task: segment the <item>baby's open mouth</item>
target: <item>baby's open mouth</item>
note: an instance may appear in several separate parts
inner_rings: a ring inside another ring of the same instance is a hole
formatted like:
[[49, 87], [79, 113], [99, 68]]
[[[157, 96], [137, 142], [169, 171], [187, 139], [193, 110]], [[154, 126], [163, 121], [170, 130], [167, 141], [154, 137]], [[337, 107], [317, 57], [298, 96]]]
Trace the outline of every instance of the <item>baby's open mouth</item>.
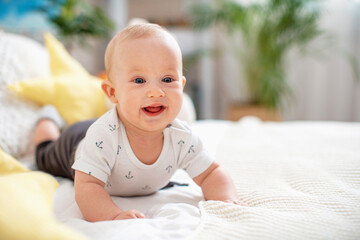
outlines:
[[163, 112], [165, 110], [165, 106], [161, 105], [157, 105], [159, 106], [148, 106], [143, 108], [143, 111], [149, 116], [156, 116]]

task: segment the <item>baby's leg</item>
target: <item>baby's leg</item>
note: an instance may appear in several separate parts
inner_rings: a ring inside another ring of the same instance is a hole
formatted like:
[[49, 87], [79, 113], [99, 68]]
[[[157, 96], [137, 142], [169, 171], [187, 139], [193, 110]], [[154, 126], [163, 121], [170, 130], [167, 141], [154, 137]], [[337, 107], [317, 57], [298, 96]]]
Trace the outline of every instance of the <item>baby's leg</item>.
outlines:
[[35, 129], [33, 141], [35, 146], [40, 145], [38, 144], [45, 141], [49, 141], [58, 139], [60, 135], [60, 131], [57, 125], [52, 120], [48, 119], [42, 119], [38, 121]]
[[[56, 136], [55, 128], [51, 130], [41, 129], [41, 127], [38, 127], [39, 132], [38, 143], [36, 147], [36, 162], [39, 169], [43, 171], [47, 172], [55, 176], [59, 176], [71, 179], [75, 178], [74, 177], [74, 172], [71, 167], [74, 161], [74, 155], [78, 144], [84, 137], [88, 128], [95, 120], [91, 120], [89, 121], [79, 122], [72, 125], [66, 128], [65, 129], [60, 136]], [[38, 124], [43, 124], [45, 129], [46, 124], [51, 128], [57, 125], [52, 125], [46, 122], [42, 123], [45, 120], [41, 120]], [[40, 141], [41, 138], [44, 141]]]
[[65, 126], [65, 122], [57, 110], [55, 106], [51, 105], [46, 105], [40, 110], [39, 114], [39, 118], [36, 124], [33, 141], [35, 146], [42, 142], [52, 140], [56, 140], [60, 135], [60, 128], [64, 127]]

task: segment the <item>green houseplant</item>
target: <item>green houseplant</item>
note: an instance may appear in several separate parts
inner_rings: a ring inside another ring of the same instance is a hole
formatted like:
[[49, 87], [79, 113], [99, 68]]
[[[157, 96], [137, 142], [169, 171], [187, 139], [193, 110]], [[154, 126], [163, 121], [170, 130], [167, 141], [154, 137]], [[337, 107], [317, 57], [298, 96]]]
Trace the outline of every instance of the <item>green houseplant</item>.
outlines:
[[280, 108], [282, 103], [282, 98], [291, 96], [291, 91], [286, 80], [284, 63], [286, 54], [292, 47], [297, 46], [303, 48], [312, 40], [317, 37], [322, 33], [318, 26], [319, 13], [316, 9], [316, 0], [276, 0], [252, 1], [252, 3], [242, 4], [241, 1], [229, 0], [216, 0], [207, 3], [204, 2], [193, 5], [191, 11], [192, 20], [193, 24], [196, 29], [204, 29], [214, 25], [227, 33], [232, 41], [233, 51], [239, 62], [242, 75], [246, 82], [250, 96], [249, 103], [262, 106], [272, 110]]
[[114, 23], [100, 7], [91, 5], [83, 0], [46, 0], [36, 9], [46, 15], [46, 17], [56, 28], [57, 32], [64, 41], [66, 46], [70, 50], [72, 45], [76, 42], [85, 43], [85, 39], [89, 37], [105, 38], [109, 36], [110, 32], [114, 27]]

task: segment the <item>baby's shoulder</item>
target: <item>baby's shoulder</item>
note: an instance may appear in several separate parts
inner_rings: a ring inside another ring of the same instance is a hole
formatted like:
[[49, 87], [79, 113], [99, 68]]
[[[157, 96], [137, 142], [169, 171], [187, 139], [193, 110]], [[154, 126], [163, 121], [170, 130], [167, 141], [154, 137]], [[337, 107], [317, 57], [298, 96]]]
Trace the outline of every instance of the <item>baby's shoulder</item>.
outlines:
[[190, 127], [187, 122], [182, 121], [178, 119], [176, 119], [168, 126], [171, 138], [176, 142], [179, 142], [180, 140], [187, 143], [191, 141], [188, 141], [192, 139], [195, 137]]
[[168, 126], [171, 130], [176, 132], [177, 131], [185, 133], [191, 134], [191, 131], [192, 132], [190, 127], [187, 123], [187, 122], [179, 120], [180, 119], [175, 119], [172, 123], [168, 125], [170, 126]]
[[98, 135], [116, 135], [120, 129], [120, 124], [121, 124], [117, 116], [116, 111], [115, 112], [111, 110], [110, 110], [97, 119], [89, 128], [87, 132], [88, 133], [92, 133]]

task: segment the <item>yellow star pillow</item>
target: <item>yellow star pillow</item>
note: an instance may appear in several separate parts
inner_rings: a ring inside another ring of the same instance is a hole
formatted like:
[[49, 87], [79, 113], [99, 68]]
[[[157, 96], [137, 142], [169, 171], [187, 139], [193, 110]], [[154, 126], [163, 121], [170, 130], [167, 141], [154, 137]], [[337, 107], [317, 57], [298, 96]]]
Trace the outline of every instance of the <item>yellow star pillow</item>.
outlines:
[[38, 78], [25, 80], [9, 86], [9, 89], [25, 97], [42, 105], [49, 104], [54, 105], [58, 110], [60, 114], [69, 125], [75, 122], [98, 117], [107, 111], [106, 102], [106, 98], [101, 89], [101, 79], [90, 75], [75, 59], [70, 56], [61, 43], [56, 40], [53, 36], [48, 33], [44, 37], [50, 60], [51, 76], [44, 78]]
[[30, 171], [24, 167], [17, 161], [0, 148], [0, 187], [1, 191], [0, 198], [0, 239], [14, 239], [30, 240], [34, 239], [43, 240], [53, 239], [56, 240], [67, 240], [74, 239], [85, 240], [85, 237], [71, 229], [59, 223], [56, 219], [53, 213], [53, 195], [58, 184], [54, 177], [46, 173], [34, 171]]
[[66, 74], [69, 73], [73, 73], [79, 75], [87, 76], [88, 74], [86, 70], [82, 67], [80, 63], [73, 58], [67, 51], [61, 43], [53, 36], [49, 33], [44, 33], [45, 44], [49, 54], [51, 72], [53, 76]]
[[29, 171], [29, 170], [17, 161], [10, 155], [8, 154], [0, 148], [0, 176], [5, 175], [17, 173], [20, 173]]

